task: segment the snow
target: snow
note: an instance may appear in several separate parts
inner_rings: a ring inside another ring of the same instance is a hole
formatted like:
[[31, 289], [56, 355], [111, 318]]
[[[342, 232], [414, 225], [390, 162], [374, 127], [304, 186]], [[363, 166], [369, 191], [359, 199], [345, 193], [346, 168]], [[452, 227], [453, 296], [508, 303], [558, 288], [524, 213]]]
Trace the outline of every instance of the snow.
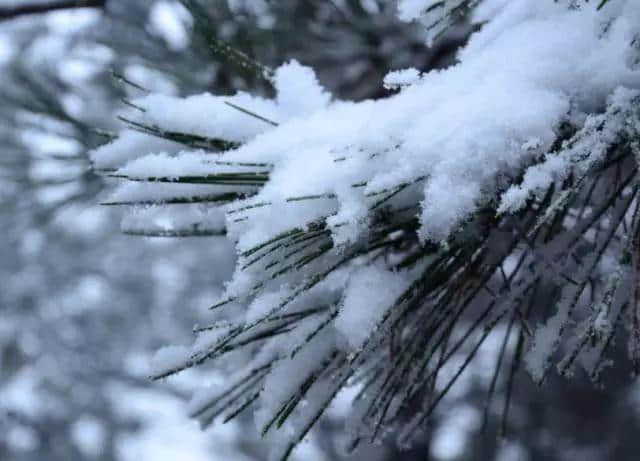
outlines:
[[335, 346], [334, 332], [326, 330], [313, 338], [308, 347], [303, 348], [299, 354], [292, 358], [286, 358], [277, 363], [266, 378], [263, 390], [260, 399], [260, 410], [256, 412], [255, 419], [258, 430], [262, 432], [272, 417], [289, 398], [296, 393], [303, 383], [314, 375], [319, 364], [329, 359]]
[[[637, 110], [640, 86], [639, 51], [629, 44], [640, 32], [640, 3], [630, 0], [611, 0], [601, 12], [593, 2], [485, 1], [474, 19], [487, 21], [460, 52], [458, 63], [446, 69], [424, 73], [411, 69], [393, 71], [381, 83], [399, 91], [387, 98], [356, 103], [334, 100], [318, 83], [313, 71], [293, 61], [278, 68], [273, 77], [277, 95], [273, 101], [240, 93], [233, 96], [195, 95], [185, 98], [151, 95], [133, 101], [142, 109], [131, 117], [163, 132], [174, 131], [239, 143], [222, 151], [155, 145], [133, 132], [93, 153], [94, 163], [117, 168], [115, 175], [147, 182], [145, 189], [116, 190], [115, 199], [148, 197], [165, 200], [174, 181], [194, 181], [199, 189], [174, 189], [181, 196], [203, 193], [211, 185], [211, 193], [239, 192], [243, 197], [231, 203], [166, 208], [184, 226], [202, 222], [226, 232], [238, 252], [238, 264], [219, 305], [228, 307], [224, 314], [244, 333], [230, 339], [240, 342], [254, 332], [270, 332], [268, 325], [316, 306], [322, 309], [299, 320], [284, 334], [278, 332], [255, 348], [258, 357], [276, 361], [262, 383], [256, 420], [261, 431], [295, 396], [306, 399], [294, 410], [277, 446], [286, 452], [292, 440], [304, 435], [303, 427], [335, 396], [335, 384], [347, 374], [344, 368], [328, 380], [317, 367], [335, 358], [356, 357], [407, 288], [413, 275], [393, 270], [389, 261], [370, 251], [359, 260], [360, 249], [374, 247], [386, 213], [403, 211], [408, 218], [418, 220], [417, 241], [441, 249], [481, 207], [503, 216], [523, 210], [524, 205], [573, 174], [578, 180], [601, 160], [620, 139], [640, 133]], [[536, 328], [525, 363], [534, 380], [542, 381], [585, 285], [564, 294], [555, 314]], [[403, 0], [398, 6], [402, 20], [420, 20], [435, 38], [455, 19], [457, 9], [477, 2]], [[543, 248], [528, 261], [544, 268], [548, 280], [566, 284], [559, 269], [576, 269], [572, 262], [560, 267], [556, 260], [569, 257], [562, 237]], [[528, 273], [514, 282], [517, 287], [501, 298], [499, 320], [528, 294], [537, 278]], [[218, 337], [214, 334], [190, 350], [166, 350], [160, 356], [163, 370], [182, 365], [187, 354], [205, 354]], [[139, 210], [138, 226], [173, 226], [159, 221], [157, 208]], [[576, 133], [558, 143], [563, 124], [571, 124]], [[316, 381], [303, 397], [296, 394], [310, 377]], [[235, 185], [228, 177], [241, 177]]]
[[383, 81], [384, 87], [388, 89], [398, 89], [402, 87], [418, 83], [421, 75], [417, 69], [413, 68], [409, 68], [390, 72], [386, 75]]
[[[279, 115], [273, 102], [265, 99], [251, 96], [245, 93], [239, 93], [233, 96], [225, 97], [219, 97], [205, 93], [182, 98], [164, 95], [154, 94], [135, 99], [133, 103], [145, 110], [141, 119], [144, 123], [173, 131], [216, 138], [223, 138], [229, 141], [244, 141], [264, 131], [268, 125], [233, 108], [224, 102], [227, 101], [243, 108], [249, 108], [254, 112], [271, 119], [277, 119]], [[140, 120], [138, 114], [134, 112], [136, 120]], [[198, 114], [197, 118], [192, 116]]]
[[[632, 26], [622, 17], [615, 20], [607, 37], [600, 38], [600, 18], [593, 7], [574, 12], [556, 4], [531, 6], [530, 2], [514, 2], [505, 9], [503, 20], [518, 16], [518, 24], [499, 32], [489, 26], [471, 39], [460, 64], [444, 72], [431, 72], [396, 96], [386, 99], [357, 105], [339, 102], [303, 120], [296, 120], [273, 129], [222, 158], [235, 161], [263, 160], [276, 164], [268, 183], [254, 200], [272, 203], [268, 215], [284, 216], [288, 205], [282, 201], [288, 197], [316, 194], [336, 194], [338, 203], [354, 203], [350, 189], [346, 194], [344, 185], [368, 182], [364, 193], [396, 186], [419, 176], [428, 176], [424, 191], [421, 237], [426, 240], [442, 240], [481, 203], [495, 196], [495, 178], [499, 173], [514, 172], [531, 160], [530, 140], [535, 138], [541, 152], [548, 149], [555, 138], [557, 125], [571, 111], [589, 110], [604, 103], [604, 98], [622, 84], [640, 85], [639, 72], [623, 65], [629, 49], [621, 44]], [[263, 239], [275, 235], [286, 227], [305, 226], [308, 215], [300, 213], [285, 222], [272, 223], [259, 209], [248, 213]], [[250, 246], [257, 243], [249, 227], [239, 245]], [[526, 46], [531, 36], [542, 37], [535, 47]], [[345, 162], [335, 162], [335, 157], [347, 156]], [[367, 203], [362, 193], [358, 202]], [[608, 72], [592, 72], [595, 67]], [[376, 162], [368, 161], [376, 153]]]
[[168, 177], [169, 178], [177, 178], [181, 176], [194, 176], [211, 174], [215, 173], [248, 172], [255, 171], [249, 167], [237, 166], [217, 163], [217, 158], [212, 158], [211, 155], [203, 151], [187, 152], [189, 151], [181, 151], [175, 155], [171, 155], [163, 152], [146, 156], [142, 158], [130, 161], [123, 167], [116, 171], [116, 175], [122, 175], [133, 179], [156, 178]]
[[567, 303], [560, 304], [557, 312], [551, 317], [547, 319], [544, 325], [539, 325], [535, 332], [532, 346], [525, 357], [525, 367], [533, 379], [537, 383], [542, 383], [545, 376], [546, 371], [549, 367], [551, 356], [558, 347], [560, 337], [563, 329], [569, 319], [569, 307]]
[[247, 308], [247, 323], [253, 322], [265, 316], [275, 304], [277, 305], [284, 301], [291, 293], [291, 291], [288, 286], [284, 285], [276, 292], [267, 292], [262, 294], [254, 299]]
[[152, 375], [160, 375], [168, 370], [170, 370], [181, 366], [189, 358], [191, 351], [191, 347], [181, 346], [165, 346], [158, 350], [153, 357], [150, 370]]
[[[219, 194], [227, 192], [238, 192], [238, 187], [227, 187], [219, 185], [193, 184], [188, 184], [182, 183], [172, 184], [171, 187], [160, 187], [156, 184], [145, 182], [131, 182], [120, 184], [105, 198], [104, 203], [141, 202], [145, 202], [149, 203], [166, 201], [172, 199], [181, 199], [187, 201], [191, 200], [195, 201], [200, 197], [213, 197]], [[246, 192], [248, 192], [253, 189], [248, 186]]]
[[382, 317], [406, 287], [408, 283], [406, 274], [388, 272], [385, 268], [374, 266], [365, 266], [351, 276], [344, 294], [343, 305], [335, 321], [335, 328], [339, 331], [354, 350], [360, 349]]
[[180, 145], [164, 139], [131, 130], [125, 130], [120, 132], [117, 139], [96, 149], [90, 153], [94, 168], [98, 170], [111, 169], [132, 160], [142, 156], [149, 152], [168, 152], [172, 151], [176, 152], [180, 149]]
[[521, 184], [512, 186], [502, 195], [498, 213], [515, 212], [522, 208], [530, 196], [535, 195], [540, 196], [552, 184], [566, 179], [571, 172], [581, 176], [594, 164], [603, 160], [610, 147], [625, 135], [632, 138], [640, 132], [638, 122], [633, 116], [633, 112], [640, 98], [640, 92], [623, 88], [617, 88], [609, 100], [607, 111], [601, 115], [591, 115], [587, 117], [581, 130], [571, 141], [565, 143], [565, 147], [559, 154], [553, 153], [547, 154], [544, 161], [527, 169]]
[[297, 117], [302, 117], [307, 116], [318, 110], [324, 109], [330, 101], [331, 95], [321, 87], [312, 69], [301, 65], [297, 61], [293, 60], [277, 68], [275, 74], [275, 86], [277, 93], [276, 102], [280, 111], [285, 114], [291, 114]]
[[209, 210], [210, 205], [188, 204], [174, 207], [170, 212], [165, 207], [157, 206], [134, 208], [126, 213], [121, 222], [121, 230], [127, 233], [152, 234], [156, 232], [190, 230], [205, 231], [211, 234], [224, 235], [224, 216], [220, 209]]
[[[275, 75], [278, 94], [276, 101], [264, 99], [240, 92], [233, 96], [219, 97], [206, 93], [182, 98], [160, 94], [150, 94], [131, 101], [135, 108], [123, 111], [123, 117], [162, 131], [176, 132], [235, 142], [244, 142], [255, 137], [268, 129], [270, 124], [241, 110], [245, 109], [261, 117], [277, 122], [282, 122], [295, 118], [304, 117], [315, 111], [322, 109], [329, 103], [330, 95], [320, 87], [313, 71], [294, 60], [278, 68]], [[161, 138], [131, 130], [124, 130], [116, 140], [93, 151], [91, 157], [97, 169], [112, 168], [151, 153], [175, 154], [180, 145]], [[156, 159], [150, 156], [145, 163], [154, 164]]]

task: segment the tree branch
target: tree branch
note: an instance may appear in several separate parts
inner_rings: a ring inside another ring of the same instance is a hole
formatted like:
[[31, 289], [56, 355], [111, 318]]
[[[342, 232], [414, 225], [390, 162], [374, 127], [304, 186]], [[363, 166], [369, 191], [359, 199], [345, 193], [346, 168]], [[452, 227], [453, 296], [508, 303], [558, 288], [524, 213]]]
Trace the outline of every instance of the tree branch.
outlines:
[[106, 4], [106, 0], [65, 0], [67, 1], [41, 3], [37, 3], [11, 7], [0, 7], [0, 21], [12, 19], [21, 16], [41, 13], [45, 13], [58, 10], [85, 8], [104, 8]]

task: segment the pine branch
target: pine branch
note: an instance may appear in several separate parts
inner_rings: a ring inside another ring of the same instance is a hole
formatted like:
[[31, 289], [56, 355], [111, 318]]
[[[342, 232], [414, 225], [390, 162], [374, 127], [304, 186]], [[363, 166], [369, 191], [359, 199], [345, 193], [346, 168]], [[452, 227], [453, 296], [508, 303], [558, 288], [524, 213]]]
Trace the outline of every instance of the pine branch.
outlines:
[[[155, 375], [158, 379], [244, 349], [263, 352], [275, 366], [256, 375], [243, 374], [247, 379], [207, 401], [198, 416], [206, 425], [219, 415], [226, 419], [247, 409], [274, 390], [271, 376], [301, 374], [266, 405], [262, 432], [274, 432], [287, 422], [303, 430], [289, 437], [284, 454], [285, 459], [347, 380], [368, 390], [359, 395], [355, 440], [381, 441], [388, 429], [402, 428], [407, 441], [420, 431], [461, 375], [465, 374], [482, 346], [499, 325], [506, 324], [499, 358], [488, 385], [485, 420], [503, 373], [507, 378], [502, 424], [506, 424], [515, 374], [522, 364], [541, 384], [570, 332], [578, 334], [559, 370], [569, 372], [596, 337], [602, 355], [613, 337], [610, 325], [621, 310], [622, 275], [607, 285], [604, 260], [624, 259], [638, 222], [627, 218], [640, 201], [637, 161], [638, 92], [618, 92], [611, 101], [583, 121], [549, 122], [556, 141], [515, 143], [519, 161], [507, 166], [496, 163], [492, 181], [463, 166], [467, 159], [453, 154], [451, 164], [464, 171], [418, 164], [397, 166], [416, 155], [400, 133], [388, 141], [333, 129], [326, 134], [300, 119], [294, 121], [300, 137], [278, 111], [271, 111], [283, 124], [261, 137], [249, 131], [245, 149], [219, 153], [218, 160], [252, 162], [248, 164], [217, 165], [196, 154], [194, 163], [179, 165], [180, 153], [158, 168], [151, 167], [153, 158], [110, 175], [149, 186], [148, 196], [133, 188], [138, 203], [145, 203], [140, 197], [162, 197], [165, 205], [201, 202], [220, 216], [237, 246], [237, 268], [231, 283], [214, 306], [214, 321], [228, 321], [205, 346], [198, 345]], [[477, 0], [432, 1], [420, 19], [436, 36], [477, 4]], [[232, 149], [223, 139], [202, 139], [125, 119], [128, 127], [210, 151]], [[474, 206], [456, 207], [455, 225], [448, 225], [451, 215], [430, 207], [429, 201], [446, 201], [469, 183], [483, 192], [472, 192]], [[292, 163], [309, 183], [304, 185], [287, 162], [300, 159], [295, 149], [302, 149], [301, 155], [325, 155], [309, 175], [303, 162]], [[558, 313], [546, 317], [547, 324], [532, 331], [527, 324], [530, 315], [542, 316], [545, 304], [552, 304]], [[261, 66], [225, 47], [216, 51], [265, 76]], [[242, 105], [227, 103], [234, 109], [275, 127], [277, 123]], [[172, 193], [170, 183], [199, 184], [182, 195]], [[322, 110], [312, 122], [336, 126], [342, 119], [322, 119]], [[511, 135], [489, 124], [489, 132], [512, 142]], [[352, 316], [367, 328], [362, 335], [354, 331]], [[382, 104], [363, 116], [398, 107]], [[245, 307], [250, 315], [238, 315], [232, 303]], [[551, 287], [549, 299], [539, 296], [542, 287]], [[518, 334], [514, 353], [510, 340], [513, 329]], [[316, 167], [329, 175], [316, 182]], [[587, 286], [594, 301], [583, 303]], [[290, 189], [283, 174], [297, 181]], [[580, 318], [588, 320], [576, 328], [574, 321]], [[142, 231], [153, 232], [153, 226], [142, 225]], [[402, 102], [403, 92], [393, 97]], [[376, 286], [365, 286], [373, 278]]]

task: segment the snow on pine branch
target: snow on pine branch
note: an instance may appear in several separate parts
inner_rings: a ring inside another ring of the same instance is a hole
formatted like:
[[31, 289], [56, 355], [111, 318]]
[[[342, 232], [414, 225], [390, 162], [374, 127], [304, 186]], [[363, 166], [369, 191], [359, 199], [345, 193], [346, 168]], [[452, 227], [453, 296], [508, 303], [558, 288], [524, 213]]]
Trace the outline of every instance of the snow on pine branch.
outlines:
[[[519, 337], [513, 368], [523, 361], [535, 380], [543, 382], [555, 360], [562, 375], [580, 367], [596, 379], [604, 367], [606, 352], [622, 318], [637, 318], [633, 289], [639, 220], [637, 163], [640, 129], [640, 3], [630, 0], [610, 0], [601, 10], [594, 2], [514, 0], [510, 2], [485, 0], [473, 13], [483, 26], [459, 53], [459, 63], [445, 70], [421, 73], [414, 69], [390, 73], [384, 83], [398, 91], [388, 98], [361, 102], [333, 101], [309, 69], [290, 61], [275, 72], [276, 99], [269, 100], [240, 93], [234, 96], [195, 95], [184, 99], [151, 94], [134, 101], [122, 118], [127, 125], [119, 139], [93, 152], [95, 168], [128, 181], [119, 186], [105, 203], [130, 205], [123, 230], [141, 235], [180, 236], [224, 235], [237, 249], [237, 267], [223, 297], [212, 306], [212, 325], [199, 328], [194, 346], [173, 349], [157, 363], [156, 379], [214, 360], [231, 370], [229, 382], [195, 397], [191, 412], [205, 424], [254, 408], [261, 433], [273, 439], [274, 455], [287, 457], [345, 384], [362, 388], [354, 412], [353, 443], [378, 439], [388, 430], [398, 430], [403, 443], [412, 439], [485, 341], [504, 322], [516, 323]], [[446, 25], [463, 8], [472, 8], [478, 1], [401, 1], [401, 16]], [[419, 399], [423, 404], [408, 424], [398, 416]], [[543, 318], [549, 303], [557, 309], [552, 318]], [[631, 341], [640, 344], [640, 332], [631, 331]]]

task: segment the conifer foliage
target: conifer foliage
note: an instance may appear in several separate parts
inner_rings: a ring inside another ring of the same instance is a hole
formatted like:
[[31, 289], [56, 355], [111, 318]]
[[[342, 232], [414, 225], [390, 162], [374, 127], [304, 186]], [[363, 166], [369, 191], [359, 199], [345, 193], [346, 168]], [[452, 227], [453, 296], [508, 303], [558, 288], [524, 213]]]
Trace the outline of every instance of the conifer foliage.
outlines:
[[[540, 385], [551, 372], [569, 375], [581, 369], [597, 382], [608, 364], [607, 351], [616, 336], [628, 339], [630, 360], [640, 362], [640, 310], [636, 277], [640, 234], [637, 162], [640, 151], [640, 4], [634, 0], [585, 1], [575, 0], [401, 0], [398, 6], [400, 19], [421, 21], [434, 41], [463, 15], [481, 25], [458, 55], [458, 63], [443, 71], [396, 70], [388, 74], [383, 84], [395, 92], [389, 97], [355, 103], [333, 99], [318, 83], [313, 70], [292, 61], [272, 70], [240, 54], [244, 64], [258, 70], [276, 91], [274, 100], [241, 93], [230, 96], [200, 94], [182, 99], [150, 93], [130, 102], [121, 119], [126, 125], [118, 139], [92, 152], [95, 170], [123, 180], [106, 203], [126, 206], [123, 231], [148, 236], [218, 236], [214, 244], [231, 241], [237, 251], [236, 270], [221, 299], [212, 301], [211, 325], [197, 327], [193, 347], [168, 347], [159, 352], [154, 377], [159, 379], [201, 364], [217, 363], [231, 374], [225, 385], [195, 396], [190, 410], [204, 425], [252, 410], [261, 433], [272, 440], [274, 459], [286, 458], [345, 386], [357, 387], [349, 425], [353, 447], [395, 433], [404, 445], [420, 434], [430, 414], [473, 360], [484, 341], [501, 324], [517, 338], [514, 349], [502, 348], [495, 372], [509, 386], [516, 371], [524, 367]], [[537, 293], [554, 293], [551, 313]]]

